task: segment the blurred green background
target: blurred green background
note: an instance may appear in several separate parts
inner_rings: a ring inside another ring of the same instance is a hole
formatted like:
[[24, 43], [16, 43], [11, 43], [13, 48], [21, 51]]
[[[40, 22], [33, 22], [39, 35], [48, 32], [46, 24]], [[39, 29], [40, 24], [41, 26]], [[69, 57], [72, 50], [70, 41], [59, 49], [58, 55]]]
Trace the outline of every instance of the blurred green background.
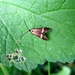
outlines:
[[[19, 70], [13, 66], [9, 68], [4, 66], [5, 65], [0, 64], [0, 75], [75, 75], [75, 62], [71, 63], [62, 63], [58, 62], [54, 63], [50, 62], [52, 63], [46, 62], [42, 65], [37, 65], [39, 66], [35, 69], [28, 73], [22, 70]], [[50, 73], [47, 72], [49, 71]], [[50, 69], [50, 71], [48, 70]]]

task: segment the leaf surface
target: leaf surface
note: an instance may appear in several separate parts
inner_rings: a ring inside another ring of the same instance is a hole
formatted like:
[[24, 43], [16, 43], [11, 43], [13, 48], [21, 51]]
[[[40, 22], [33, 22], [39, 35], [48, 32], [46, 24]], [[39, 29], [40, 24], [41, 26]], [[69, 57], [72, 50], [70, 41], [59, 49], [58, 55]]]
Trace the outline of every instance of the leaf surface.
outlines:
[[[75, 58], [75, 0], [0, 0], [0, 59], [1, 63], [6, 64], [4, 65], [10, 66], [12, 65], [11, 63], [7, 61], [6, 57], [6, 53], [7, 54], [13, 53], [16, 48], [18, 48], [22, 50], [22, 55], [26, 58], [26, 62], [24, 63], [14, 63], [13, 65], [18, 68], [18, 69], [22, 69], [26, 71], [30, 71], [32, 69], [37, 68], [35, 67], [39, 64], [43, 64], [46, 60], [52, 62], [60, 61], [61, 62], [72, 62]], [[28, 30], [27, 28], [28, 27], [30, 29], [36, 28], [40, 28], [47, 27], [52, 29], [47, 33], [48, 41], [46, 41], [32, 34]], [[28, 32], [21, 38], [20, 37], [21, 35], [26, 32], [27, 30]], [[25, 25], [24, 20], [26, 23], [26, 24]], [[26, 25], [27, 23], [27, 27], [26, 27]], [[19, 40], [19, 41], [16, 40], [20, 39]]]

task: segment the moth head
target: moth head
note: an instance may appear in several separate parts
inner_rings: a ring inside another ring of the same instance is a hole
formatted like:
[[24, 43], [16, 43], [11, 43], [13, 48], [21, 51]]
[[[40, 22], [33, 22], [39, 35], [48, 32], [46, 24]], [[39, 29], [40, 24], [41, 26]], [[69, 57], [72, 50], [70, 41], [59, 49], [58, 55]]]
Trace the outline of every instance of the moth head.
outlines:
[[28, 31], [33, 32], [35, 31], [32, 29]]

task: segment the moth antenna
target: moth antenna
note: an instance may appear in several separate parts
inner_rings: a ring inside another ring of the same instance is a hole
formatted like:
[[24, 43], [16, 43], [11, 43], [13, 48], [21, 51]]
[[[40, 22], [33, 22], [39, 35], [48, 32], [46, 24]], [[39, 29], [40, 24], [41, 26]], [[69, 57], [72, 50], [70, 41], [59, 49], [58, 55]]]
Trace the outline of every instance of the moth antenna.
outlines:
[[30, 30], [27, 31], [20, 36], [20, 40], [26, 33]]
[[24, 19], [24, 22], [28, 30], [29, 30], [29, 29]]
[[29, 31], [27, 31], [21, 35], [17, 41], [18, 42], [20, 42], [20, 39]]
[[18, 40], [18, 42], [29, 30], [29, 28], [28, 28], [26, 23], [24, 19], [24, 22], [28, 30], [28, 31], [24, 32], [20, 37]]
[[29, 28], [28, 28], [26, 23], [24, 19], [24, 22], [28, 30], [28, 31], [27, 31], [20, 36], [20, 38], [22, 38], [29, 30]]

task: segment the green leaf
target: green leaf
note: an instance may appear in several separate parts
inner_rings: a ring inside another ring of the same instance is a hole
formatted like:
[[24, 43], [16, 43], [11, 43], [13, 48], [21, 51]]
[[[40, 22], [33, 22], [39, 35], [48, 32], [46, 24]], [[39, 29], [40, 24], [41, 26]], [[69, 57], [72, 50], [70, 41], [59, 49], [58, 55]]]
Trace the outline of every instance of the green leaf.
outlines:
[[[29, 71], [35, 68], [39, 64], [43, 64], [46, 60], [49, 61], [54, 62], [58, 61], [63, 62], [72, 62], [74, 60], [75, 56], [75, 0], [0, 0], [0, 59], [1, 63], [2, 63], [9, 67], [13, 65], [19, 69], [22, 69], [26, 71]], [[13, 63], [13, 64], [6, 59], [6, 54], [10, 54], [15, 52], [13, 51], [17, 48], [22, 50], [22, 55], [26, 58], [26, 62], [24, 63]], [[28, 30], [27, 28], [28, 27], [30, 29], [34, 28], [38, 28], [47, 27], [52, 29], [47, 33], [48, 41], [42, 39], [32, 34]], [[22, 34], [26, 32], [27, 30], [28, 32], [21, 38], [20, 38]], [[24, 20], [26, 23], [26, 24], [25, 25]], [[27, 27], [26, 27], [26, 25], [27, 23]], [[19, 41], [16, 40], [20, 39], [19, 40]]]

